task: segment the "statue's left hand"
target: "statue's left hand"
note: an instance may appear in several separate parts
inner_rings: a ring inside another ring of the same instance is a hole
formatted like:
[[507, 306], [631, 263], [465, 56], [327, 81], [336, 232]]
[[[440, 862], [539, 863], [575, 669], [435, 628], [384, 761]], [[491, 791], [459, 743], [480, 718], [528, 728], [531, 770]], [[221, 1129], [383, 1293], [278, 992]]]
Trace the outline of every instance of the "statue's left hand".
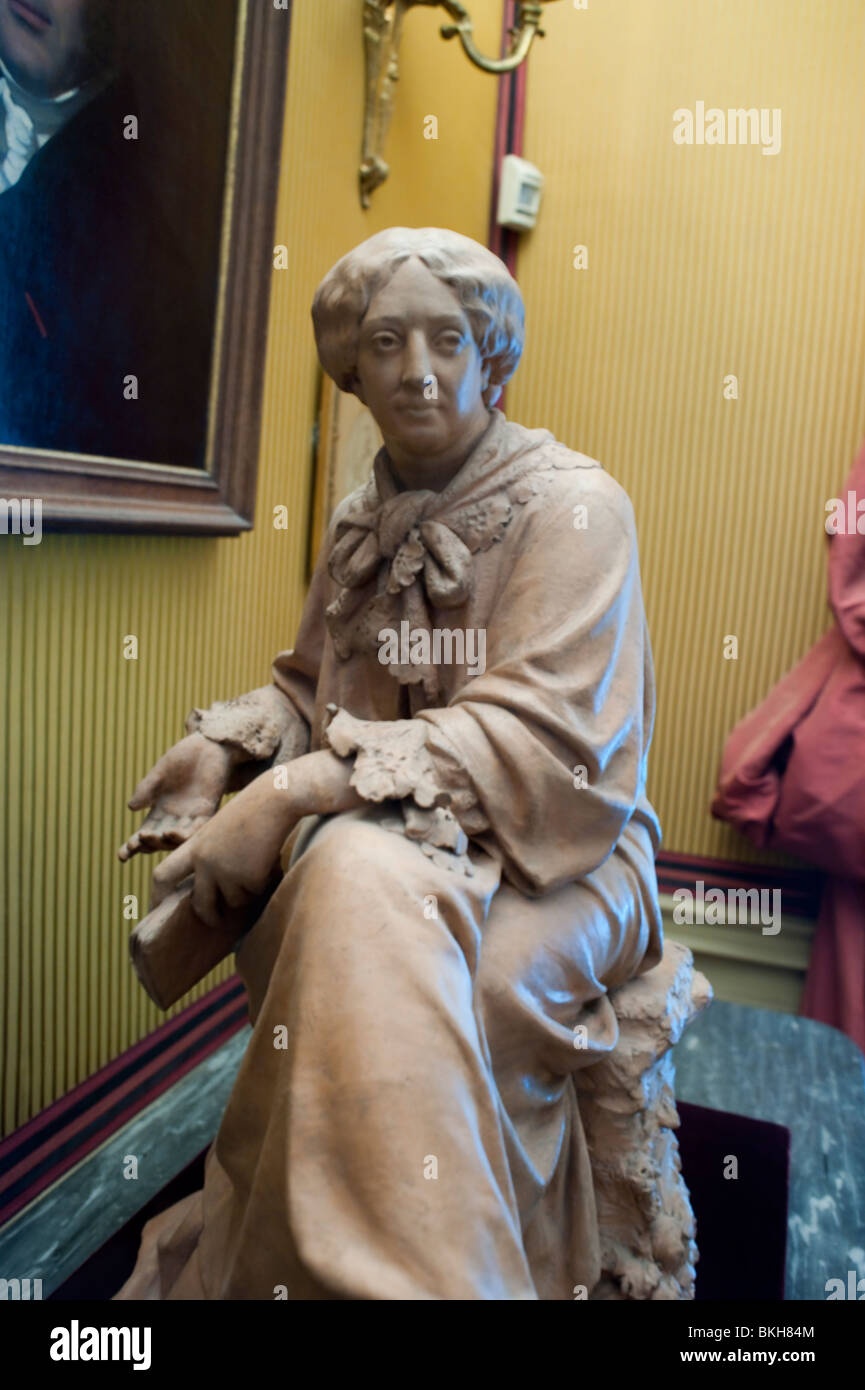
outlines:
[[238, 908], [264, 892], [276, 867], [284, 841], [300, 817], [309, 814], [329, 814], [359, 806], [363, 801], [351, 784], [352, 763], [326, 749], [304, 755], [282, 767], [281, 786], [275, 786], [274, 769], [260, 775], [157, 867], [153, 877], [152, 907], [156, 906], [192, 872], [194, 876], [192, 907], [205, 922], [217, 925], [223, 904]]
[[145, 820], [118, 851], [118, 856], [123, 862], [142, 852], [150, 853], [174, 847], [190, 839], [216, 812], [223, 796], [228, 791], [239, 757], [230, 745], [216, 742], [195, 731], [169, 749], [139, 783], [128, 804], [131, 810], [150, 808]]
[[194, 877], [192, 905], [198, 916], [211, 925], [217, 925], [224, 906], [237, 907], [245, 905], [264, 891], [278, 862], [282, 846], [296, 819], [292, 800], [284, 791], [276, 789], [271, 775], [264, 773], [230, 801], [188, 841], [168, 856], [154, 871], [151, 908], [155, 907], [191, 873]]

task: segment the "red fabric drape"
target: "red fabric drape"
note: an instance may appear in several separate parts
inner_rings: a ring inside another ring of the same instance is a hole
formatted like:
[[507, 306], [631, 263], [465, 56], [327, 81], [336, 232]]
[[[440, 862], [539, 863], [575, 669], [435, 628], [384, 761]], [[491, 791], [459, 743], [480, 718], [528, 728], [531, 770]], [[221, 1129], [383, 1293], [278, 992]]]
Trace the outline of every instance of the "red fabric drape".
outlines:
[[712, 814], [735, 825], [758, 846], [787, 851], [813, 863], [827, 873], [801, 1010], [803, 1014], [842, 1029], [865, 1051], [865, 536], [857, 530], [856, 500], [865, 497], [865, 449], [863, 445], [842, 494], [847, 514], [847, 531], [830, 536], [828, 551], [828, 592], [836, 623], [754, 711], [735, 727], [725, 745]]

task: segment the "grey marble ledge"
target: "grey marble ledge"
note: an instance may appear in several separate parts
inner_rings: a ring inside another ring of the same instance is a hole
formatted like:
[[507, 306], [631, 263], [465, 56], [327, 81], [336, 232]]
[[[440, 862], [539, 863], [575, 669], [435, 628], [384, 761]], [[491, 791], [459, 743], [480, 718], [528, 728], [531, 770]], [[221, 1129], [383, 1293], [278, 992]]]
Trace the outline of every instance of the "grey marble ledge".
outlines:
[[[252, 1029], [246, 1026], [31, 1203], [0, 1230], [0, 1277], [43, 1279], [43, 1298], [53, 1292], [214, 1139]], [[124, 1167], [129, 1154], [138, 1160], [138, 1178], [124, 1178]]]
[[865, 1059], [852, 1040], [831, 1027], [804, 1018], [738, 1004], [716, 1002], [686, 1030], [675, 1052], [678, 1099], [784, 1125], [791, 1131], [791, 1145], [786, 1282], [787, 1300], [825, 1299], [828, 1278], [845, 1278], [850, 1268], [865, 1276]]

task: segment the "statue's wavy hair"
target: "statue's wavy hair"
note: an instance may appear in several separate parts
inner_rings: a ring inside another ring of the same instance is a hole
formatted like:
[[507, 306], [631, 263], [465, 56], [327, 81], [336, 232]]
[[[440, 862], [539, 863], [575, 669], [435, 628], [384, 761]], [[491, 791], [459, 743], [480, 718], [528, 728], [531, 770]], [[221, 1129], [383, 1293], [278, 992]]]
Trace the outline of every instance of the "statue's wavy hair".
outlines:
[[321, 281], [313, 300], [312, 315], [318, 354], [324, 371], [346, 392], [355, 392], [360, 326], [372, 299], [408, 258], [417, 257], [433, 274], [454, 291], [470, 323], [487, 377], [482, 399], [492, 407], [520, 361], [524, 339], [524, 308], [520, 289], [503, 262], [483, 245], [448, 229], [394, 227], [375, 234], [341, 258]]

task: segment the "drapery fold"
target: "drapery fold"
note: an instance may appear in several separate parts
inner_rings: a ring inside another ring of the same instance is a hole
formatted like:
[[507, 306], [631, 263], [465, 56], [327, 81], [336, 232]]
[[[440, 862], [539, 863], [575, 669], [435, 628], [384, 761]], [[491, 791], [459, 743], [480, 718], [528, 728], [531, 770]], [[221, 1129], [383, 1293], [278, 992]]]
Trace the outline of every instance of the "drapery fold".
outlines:
[[[865, 1052], [865, 741], [865, 508], [859, 526], [858, 499], [865, 501], [865, 449], [863, 445], [842, 493], [843, 530], [828, 533], [828, 598], [836, 622], [752, 712], [733, 729], [726, 742], [711, 813], [733, 824], [756, 845], [794, 854], [825, 871], [830, 878], [824, 890], [801, 1008], [804, 1014], [843, 1030]], [[838, 508], [828, 514], [834, 527]]]

